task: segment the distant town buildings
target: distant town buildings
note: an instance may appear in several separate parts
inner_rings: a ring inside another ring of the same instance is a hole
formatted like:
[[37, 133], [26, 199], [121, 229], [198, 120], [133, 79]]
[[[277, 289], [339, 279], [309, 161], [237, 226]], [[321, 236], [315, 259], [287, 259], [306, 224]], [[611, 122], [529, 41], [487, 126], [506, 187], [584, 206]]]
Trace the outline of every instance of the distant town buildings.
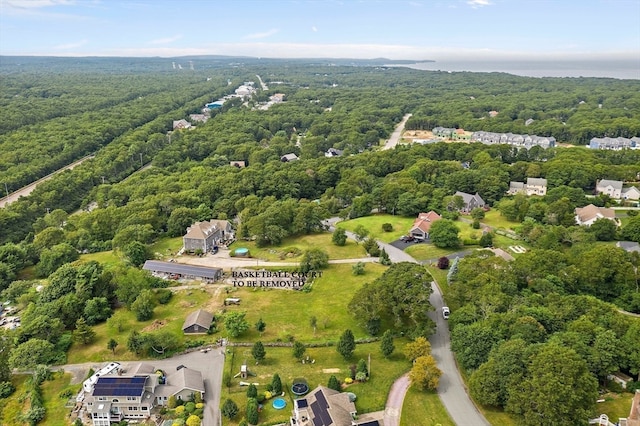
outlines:
[[539, 146], [545, 149], [555, 147], [556, 141], [555, 137], [550, 137], [524, 134], [526, 135], [507, 133], [498, 133], [481, 131], [473, 132], [470, 138], [471, 142], [480, 142], [487, 145], [500, 144], [505, 144], [528, 149], [532, 148], [534, 146]]
[[589, 148], [593, 149], [612, 150], [635, 149], [640, 148], [640, 137], [636, 137], [628, 138], [620, 137], [614, 138], [608, 137], [598, 138], [596, 137], [592, 138], [589, 144]]

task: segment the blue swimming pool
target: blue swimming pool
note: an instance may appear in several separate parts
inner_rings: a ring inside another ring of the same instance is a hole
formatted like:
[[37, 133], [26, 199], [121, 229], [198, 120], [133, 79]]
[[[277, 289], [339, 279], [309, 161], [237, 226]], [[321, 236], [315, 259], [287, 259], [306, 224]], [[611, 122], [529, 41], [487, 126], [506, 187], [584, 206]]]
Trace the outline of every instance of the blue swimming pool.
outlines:
[[277, 398], [273, 401], [272, 405], [274, 409], [279, 410], [284, 409], [286, 406], [286, 401], [282, 398]]
[[249, 249], [247, 248], [238, 248], [235, 250], [235, 254], [239, 256], [243, 256], [247, 254], [249, 251]]

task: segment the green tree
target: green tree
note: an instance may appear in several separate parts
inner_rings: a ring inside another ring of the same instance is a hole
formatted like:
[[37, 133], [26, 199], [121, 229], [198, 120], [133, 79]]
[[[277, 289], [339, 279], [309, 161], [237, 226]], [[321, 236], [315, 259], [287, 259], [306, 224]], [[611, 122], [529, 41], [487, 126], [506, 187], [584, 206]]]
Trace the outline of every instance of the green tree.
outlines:
[[56, 355], [54, 345], [48, 341], [34, 338], [20, 344], [13, 349], [9, 357], [9, 364], [12, 368], [22, 370], [27, 370], [35, 368], [38, 364], [46, 365], [50, 365]]
[[485, 322], [476, 322], [468, 325], [464, 324], [456, 326], [451, 333], [451, 348], [456, 354], [457, 358], [464, 368], [470, 370], [476, 369], [482, 364], [487, 361], [489, 354], [493, 347], [501, 340], [497, 330], [489, 324]]
[[453, 221], [446, 219], [440, 219], [440, 220], [433, 222], [430, 229], [429, 236], [431, 241], [436, 247], [443, 248], [457, 248], [460, 246], [459, 231], [457, 227]]
[[310, 319], [310, 326], [313, 328], [314, 334], [315, 335], [317, 327], [317, 317], [315, 316], [311, 316]]
[[115, 355], [115, 351], [118, 345], [118, 343], [115, 339], [111, 338], [108, 342], [107, 344], [107, 348], [112, 351], [113, 355]]
[[94, 330], [89, 326], [83, 318], [79, 318], [75, 324], [75, 329], [73, 333], [74, 340], [84, 345], [86, 345], [94, 341], [96, 335]]
[[236, 403], [232, 400], [228, 398], [227, 398], [224, 403], [221, 410], [222, 414], [226, 417], [231, 420], [238, 414], [239, 410], [239, 409]]
[[87, 324], [94, 325], [105, 320], [111, 316], [112, 312], [111, 306], [108, 301], [105, 297], [98, 297], [90, 299], [86, 303], [84, 309], [83, 316]]
[[299, 361], [303, 358], [306, 348], [304, 344], [298, 341], [294, 341], [293, 346], [293, 356]]
[[246, 394], [248, 398], [257, 398], [257, 389], [255, 385], [254, 384], [250, 384], [247, 389]]
[[479, 240], [479, 245], [482, 247], [492, 247], [493, 245], [493, 236], [491, 232], [486, 232], [484, 233], [483, 233]]
[[4, 328], [0, 328], [0, 383], [5, 382], [9, 382], [11, 378], [11, 371], [9, 365], [9, 359], [11, 352], [13, 348], [13, 339], [11, 339], [8, 332]]
[[354, 233], [357, 244], [361, 242], [368, 236], [369, 232], [364, 226], [360, 224], [354, 229]]
[[363, 247], [368, 254], [373, 257], [378, 257], [380, 254], [380, 250], [378, 245], [375, 239], [371, 238], [366, 238], [363, 243]]
[[305, 252], [302, 259], [300, 263], [300, 271], [304, 273], [314, 271], [318, 271], [327, 267], [329, 258], [328, 254], [323, 250], [319, 248], [311, 248]]
[[252, 348], [252, 355], [254, 359], [258, 362], [262, 361], [265, 357], [266, 356], [266, 352], [263, 344], [259, 341], [255, 342]]
[[262, 335], [266, 327], [266, 323], [260, 318], [257, 322], [255, 326], [257, 331]]
[[274, 395], [278, 395], [282, 393], [282, 383], [280, 377], [276, 372], [273, 376], [271, 383], [272, 388], [273, 392]]
[[151, 319], [156, 305], [156, 301], [152, 291], [147, 289], [148, 290], [142, 290], [131, 306], [131, 311], [135, 314], [137, 321], [145, 321]]
[[597, 381], [589, 371], [586, 362], [572, 349], [552, 343], [547, 343], [531, 358], [526, 378], [517, 386], [511, 387], [509, 400], [506, 406], [507, 411], [521, 415], [524, 425], [540, 425], [540, 421], [558, 424], [566, 424], [578, 422], [586, 422], [591, 416], [591, 408], [598, 395], [597, 391], [598, 385]]
[[40, 260], [36, 266], [36, 271], [40, 277], [45, 277], [56, 271], [61, 266], [66, 263], [73, 262], [79, 258], [79, 254], [77, 250], [67, 243], [62, 243], [49, 248], [44, 248], [40, 256]]
[[342, 388], [340, 383], [336, 377], [335, 375], [331, 375], [328, 382], [327, 387], [330, 389], [337, 390], [335, 391], [341, 392]]
[[341, 336], [337, 345], [336, 349], [339, 354], [343, 356], [343, 358], [347, 359], [351, 358], [356, 347], [355, 339], [353, 334], [350, 329], [346, 329]]
[[347, 238], [346, 231], [342, 228], [338, 227], [337, 226], [332, 234], [332, 243], [338, 246], [343, 246], [346, 244]]
[[146, 338], [136, 330], [132, 330], [129, 335], [127, 339], [127, 349], [132, 352], [138, 355], [142, 352], [146, 345]]
[[430, 355], [417, 357], [414, 362], [411, 370], [409, 374], [409, 377], [411, 384], [421, 390], [435, 390], [437, 389], [442, 372], [437, 366], [435, 359]]
[[352, 273], [357, 276], [362, 275], [365, 273], [365, 263], [363, 262], [358, 262], [352, 266]]
[[390, 258], [388, 254], [384, 248], [380, 251], [380, 263], [383, 265], [388, 266], [392, 263]]
[[247, 402], [246, 415], [247, 422], [251, 425], [257, 425], [259, 421], [258, 404], [256, 397], [250, 397]]
[[474, 220], [480, 220], [484, 218], [485, 217], [485, 213], [483, 209], [481, 208], [475, 208], [471, 210], [470, 215]]
[[601, 241], [612, 241], [616, 239], [617, 231], [617, 226], [615, 222], [609, 219], [605, 218], [599, 218], [589, 227], [589, 231], [594, 234], [596, 240]]
[[393, 337], [391, 330], [386, 330], [382, 336], [380, 348], [384, 358], [388, 358], [393, 353], [395, 349]]
[[123, 247], [122, 251], [128, 261], [134, 266], [139, 267], [143, 265], [146, 261], [152, 257], [147, 247], [144, 243], [137, 241], [132, 241]]
[[228, 312], [225, 316], [224, 320], [224, 324], [228, 334], [231, 337], [237, 337], [249, 329], [249, 324], [245, 317], [247, 312]]

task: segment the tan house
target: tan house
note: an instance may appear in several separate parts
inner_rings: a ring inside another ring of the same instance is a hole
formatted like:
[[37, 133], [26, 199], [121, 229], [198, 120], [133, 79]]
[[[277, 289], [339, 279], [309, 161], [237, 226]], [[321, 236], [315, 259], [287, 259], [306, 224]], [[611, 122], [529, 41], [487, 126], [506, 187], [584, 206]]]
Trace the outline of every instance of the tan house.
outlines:
[[429, 233], [432, 223], [442, 218], [435, 211], [430, 211], [427, 213], [420, 213], [414, 222], [411, 229], [408, 234], [420, 240], [425, 240], [429, 238]]
[[188, 228], [186, 233], [183, 237], [184, 250], [188, 252], [193, 252], [200, 250], [204, 253], [212, 251], [217, 245], [234, 238], [233, 230], [229, 222], [225, 220], [213, 220], [209, 221], [197, 222]]
[[597, 220], [603, 218], [613, 221], [618, 226], [620, 225], [619, 221], [616, 219], [614, 210], [610, 208], [598, 207], [592, 204], [590, 204], [582, 208], [575, 208], [575, 220], [578, 225], [590, 226]]

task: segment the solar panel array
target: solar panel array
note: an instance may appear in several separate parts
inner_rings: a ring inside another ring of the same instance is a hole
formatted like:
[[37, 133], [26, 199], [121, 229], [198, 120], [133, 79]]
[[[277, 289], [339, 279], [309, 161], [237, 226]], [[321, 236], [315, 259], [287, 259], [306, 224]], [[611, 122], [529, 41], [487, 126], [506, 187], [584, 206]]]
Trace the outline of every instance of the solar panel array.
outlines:
[[314, 414], [314, 425], [319, 426], [327, 426], [332, 425], [333, 421], [328, 411], [329, 406], [323, 393], [318, 391], [315, 395], [317, 400], [311, 404], [311, 408]]
[[370, 421], [365, 423], [360, 424], [360, 426], [380, 426], [380, 425], [379, 421], [375, 420], [374, 421]]
[[146, 377], [100, 377], [94, 387], [93, 396], [140, 396], [143, 394]]

